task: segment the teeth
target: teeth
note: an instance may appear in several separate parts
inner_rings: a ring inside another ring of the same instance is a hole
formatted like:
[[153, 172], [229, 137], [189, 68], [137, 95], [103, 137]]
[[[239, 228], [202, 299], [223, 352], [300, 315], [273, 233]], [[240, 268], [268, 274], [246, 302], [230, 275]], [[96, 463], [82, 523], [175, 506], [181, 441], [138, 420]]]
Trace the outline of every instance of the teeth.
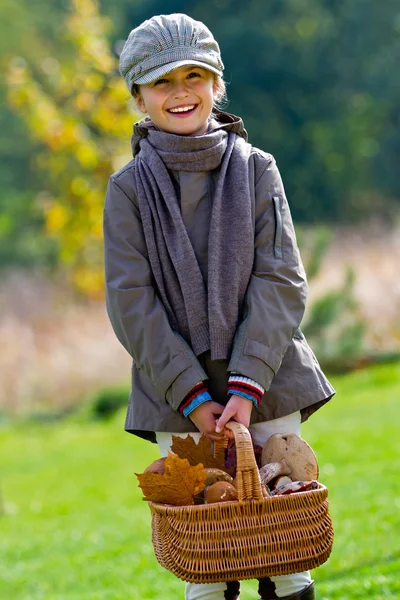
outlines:
[[191, 106], [184, 107], [180, 107], [173, 109], [168, 109], [173, 113], [186, 112], [193, 109], [195, 105], [191, 105]]

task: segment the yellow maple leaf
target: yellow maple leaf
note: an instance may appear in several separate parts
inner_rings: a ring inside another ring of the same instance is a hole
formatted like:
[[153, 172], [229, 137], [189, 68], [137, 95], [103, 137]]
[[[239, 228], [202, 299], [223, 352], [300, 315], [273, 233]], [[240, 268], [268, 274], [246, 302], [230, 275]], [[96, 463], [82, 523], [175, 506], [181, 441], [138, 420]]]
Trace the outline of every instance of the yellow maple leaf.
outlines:
[[164, 465], [165, 470], [163, 475], [149, 472], [140, 474], [135, 474], [138, 478], [140, 486], [144, 494], [144, 500], [180, 506], [194, 504], [194, 496], [204, 489], [207, 475], [203, 465], [191, 466], [187, 459], [181, 459], [176, 454], [169, 453]]

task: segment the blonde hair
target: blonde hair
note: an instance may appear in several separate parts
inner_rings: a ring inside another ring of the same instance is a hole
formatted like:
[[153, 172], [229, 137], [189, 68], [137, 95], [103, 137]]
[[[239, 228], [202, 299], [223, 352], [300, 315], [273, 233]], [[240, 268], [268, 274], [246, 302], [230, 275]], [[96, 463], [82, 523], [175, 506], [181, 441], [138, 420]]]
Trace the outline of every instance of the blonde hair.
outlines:
[[226, 84], [222, 77], [218, 75], [214, 75], [215, 88], [216, 90], [214, 94], [214, 108], [222, 108], [226, 104], [227, 100], [227, 95]]
[[[215, 88], [214, 97], [214, 108], [220, 109], [227, 101], [226, 84], [221, 76], [213, 73], [214, 79]], [[134, 99], [140, 98], [140, 85], [136, 84], [132, 84], [131, 94]]]

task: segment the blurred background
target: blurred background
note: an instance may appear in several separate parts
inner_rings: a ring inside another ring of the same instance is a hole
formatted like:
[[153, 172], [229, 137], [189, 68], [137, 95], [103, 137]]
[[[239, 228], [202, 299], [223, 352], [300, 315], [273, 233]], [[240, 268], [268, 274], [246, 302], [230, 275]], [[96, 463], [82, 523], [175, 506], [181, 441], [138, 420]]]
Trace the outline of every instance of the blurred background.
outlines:
[[[151, 544], [149, 511], [141, 496], [134, 473], [143, 471], [158, 455], [156, 447], [122, 432], [129, 389], [130, 359], [116, 339], [107, 318], [104, 301], [102, 223], [103, 206], [108, 177], [131, 159], [130, 137], [137, 114], [118, 71], [118, 55], [131, 29], [155, 14], [184, 12], [207, 23], [221, 46], [228, 91], [226, 110], [242, 117], [252, 143], [275, 156], [283, 178], [310, 287], [310, 297], [302, 329], [338, 392], [336, 397], [303, 426], [302, 434], [316, 451], [320, 464], [320, 480], [327, 485], [336, 537], [332, 557], [315, 575], [320, 600], [400, 599], [400, 481], [398, 474], [400, 403], [400, 77], [400, 6], [397, 0], [267, 0], [101, 0], [0, 0], [0, 158], [0, 597], [9, 600], [147, 600], [182, 597], [182, 584], [157, 565]], [[256, 583], [243, 583], [244, 597], [256, 599]]]
[[340, 371], [362, 364], [396, 358], [400, 341], [400, 279], [397, 274], [400, 261], [400, 81], [396, 73], [400, 58], [400, 13], [397, 1], [389, 0], [382, 5], [370, 0], [278, 0], [269, 1], [207, 0], [196, 1], [112, 0], [38, 0], [33, 7], [26, 1], [0, 0], [0, 49], [4, 75], [1, 85], [0, 240], [0, 411], [16, 414], [44, 409], [65, 410], [100, 388], [128, 382], [129, 358], [114, 338], [104, 311], [102, 260], [102, 209], [108, 176], [131, 159], [130, 137], [137, 114], [117, 70], [119, 52], [131, 28], [154, 14], [185, 11], [206, 23], [212, 30], [222, 49], [229, 100], [225, 109], [242, 117], [253, 144], [275, 155], [283, 177], [312, 291], [303, 329], [324, 366]]

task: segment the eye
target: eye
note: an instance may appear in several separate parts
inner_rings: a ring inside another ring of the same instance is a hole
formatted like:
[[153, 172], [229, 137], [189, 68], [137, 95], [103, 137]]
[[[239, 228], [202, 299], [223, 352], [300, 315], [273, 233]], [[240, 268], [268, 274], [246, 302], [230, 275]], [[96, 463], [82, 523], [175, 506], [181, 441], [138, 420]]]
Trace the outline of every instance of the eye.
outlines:
[[154, 82], [154, 86], [156, 86], [156, 85], [168, 82], [168, 79], [164, 78], [161, 78], [159, 79]]
[[198, 72], [193, 71], [189, 73], [187, 77], [190, 78], [201, 77], [201, 74]]

